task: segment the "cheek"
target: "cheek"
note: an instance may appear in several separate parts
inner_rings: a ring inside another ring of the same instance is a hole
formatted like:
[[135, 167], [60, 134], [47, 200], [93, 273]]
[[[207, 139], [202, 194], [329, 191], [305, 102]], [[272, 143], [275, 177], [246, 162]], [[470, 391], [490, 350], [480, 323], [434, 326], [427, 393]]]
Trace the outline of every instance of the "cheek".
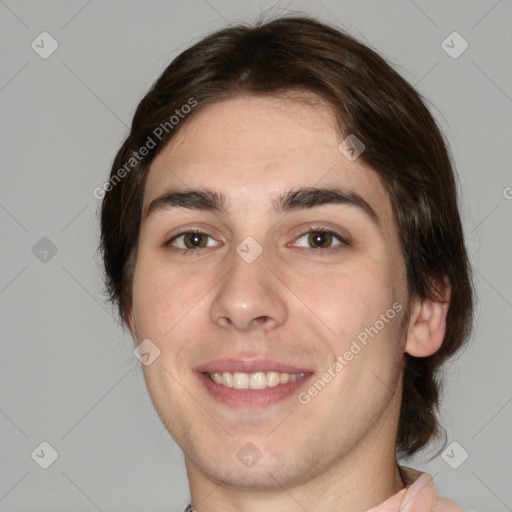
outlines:
[[185, 330], [187, 324], [193, 316], [207, 288], [199, 286], [199, 281], [192, 276], [186, 277], [179, 269], [171, 272], [169, 269], [150, 260], [145, 260], [141, 258], [135, 270], [133, 288], [133, 310], [140, 338], [147, 337], [162, 340], [172, 337], [174, 328], [179, 324], [181, 333]]
[[393, 276], [389, 275], [383, 275], [382, 269], [378, 269], [368, 266], [347, 265], [341, 272], [332, 273], [314, 281], [314, 283], [304, 283], [298, 287], [297, 295], [304, 298], [304, 303], [309, 306], [313, 313], [328, 326], [332, 336], [339, 340], [345, 341], [374, 324], [392, 305], [395, 301], [399, 300], [399, 295], [395, 290], [392, 282]]
[[393, 276], [369, 266], [363, 271], [360, 266], [352, 271], [348, 268], [342, 273], [338, 273], [325, 284], [310, 294], [308, 301], [317, 304], [317, 310], [332, 332], [319, 338], [329, 353], [329, 359], [325, 364], [320, 379], [329, 381], [328, 390], [319, 400], [330, 414], [337, 415], [336, 409], [342, 401], [349, 418], [372, 418], [377, 410], [386, 405], [393, 396], [392, 390], [396, 389], [402, 355], [400, 340], [400, 328], [405, 310], [402, 299], [395, 290], [392, 280]]
[[337, 368], [331, 368], [331, 372], [336, 374], [335, 383], [331, 391], [342, 394], [348, 390], [362, 398], [370, 394], [383, 400], [387, 397], [387, 389], [394, 388], [401, 356], [401, 348], [399, 340], [400, 327], [405, 309], [402, 298], [394, 283], [395, 276], [385, 266], [372, 264], [361, 265], [359, 261], [359, 265], [347, 265], [342, 272], [334, 274], [328, 279], [318, 280], [318, 286], [310, 290], [306, 303], [315, 304], [315, 312], [329, 328], [326, 335], [320, 337], [330, 355], [325, 371], [329, 370], [329, 364], [338, 360]]

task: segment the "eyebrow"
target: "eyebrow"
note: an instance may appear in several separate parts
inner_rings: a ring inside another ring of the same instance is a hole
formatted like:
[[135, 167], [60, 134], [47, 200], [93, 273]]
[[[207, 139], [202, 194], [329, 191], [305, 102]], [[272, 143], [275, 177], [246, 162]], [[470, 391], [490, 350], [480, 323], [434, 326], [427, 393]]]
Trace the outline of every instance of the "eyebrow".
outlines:
[[[289, 191], [272, 200], [272, 211], [277, 214], [312, 208], [330, 204], [338, 204], [352, 206], [357, 208], [364, 213], [378, 226], [379, 219], [375, 211], [367, 201], [354, 191], [333, 187], [322, 188], [310, 187], [301, 187]], [[153, 212], [175, 208], [185, 208], [193, 210], [208, 211], [224, 216], [227, 214], [227, 201], [224, 194], [208, 188], [189, 189], [172, 190], [164, 193], [151, 201], [143, 213], [142, 220], [146, 220]]]

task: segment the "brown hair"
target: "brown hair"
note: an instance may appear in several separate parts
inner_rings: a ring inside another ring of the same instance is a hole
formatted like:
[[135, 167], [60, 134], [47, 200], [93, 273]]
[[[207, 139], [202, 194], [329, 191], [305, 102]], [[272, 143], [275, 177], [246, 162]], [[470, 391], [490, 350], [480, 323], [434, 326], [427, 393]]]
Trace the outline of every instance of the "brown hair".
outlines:
[[[105, 281], [109, 298], [116, 306], [125, 326], [130, 302], [145, 182], [152, 161], [174, 135], [199, 109], [215, 100], [232, 97], [236, 94], [276, 94], [296, 89], [309, 90], [326, 100], [334, 109], [341, 133], [356, 135], [366, 146], [360, 158], [372, 167], [384, 183], [392, 202], [407, 272], [409, 298], [441, 300], [440, 287], [446, 277], [452, 288], [445, 338], [441, 347], [433, 356], [418, 358], [406, 355], [402, 403], [399, 422], [397, 449], [400, 455], [412, 455], [441, 433], [436, 416], [440, 390], [439, 369], [443, 362], [458, 351], [469, 337], [472, 325], [473, 290], [457, 202], [456, 183], [446, 142], [419, 94], [373, 50], [336, 28], [306, 16], [285, 16], [266, 22], [260, 21], [253, 25], [241, 24], [220, 30], [206, 37], [178, 55], [162, 74], [139, 104], [134, 116], [130, 132], [114, 160], [101, 211], [101, 249], [105, 268]], [[177, 111], [187, 112], [183, 105], [198, 105], [174, 127], [168, 122]], [[154, 146], [144, 158], [135, 158], [150, 139]]]

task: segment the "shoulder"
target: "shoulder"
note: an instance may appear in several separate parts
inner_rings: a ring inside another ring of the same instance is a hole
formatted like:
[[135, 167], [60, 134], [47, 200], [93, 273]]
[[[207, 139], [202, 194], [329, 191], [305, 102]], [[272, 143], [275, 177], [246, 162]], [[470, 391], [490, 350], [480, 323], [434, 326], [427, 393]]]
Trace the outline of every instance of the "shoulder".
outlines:
[[406, 493], [404, 497], [411, 507], [411, 510], [416, 510], [413, 506], [419, 506], [418, 510], [426, 510], [434, 512], [466, 512], [450, 499], [439, 497], [436, 487], [430, 474], [421, 472], [407, 467], [401, 467], [400, 470], [406, 483], [407, 489]]

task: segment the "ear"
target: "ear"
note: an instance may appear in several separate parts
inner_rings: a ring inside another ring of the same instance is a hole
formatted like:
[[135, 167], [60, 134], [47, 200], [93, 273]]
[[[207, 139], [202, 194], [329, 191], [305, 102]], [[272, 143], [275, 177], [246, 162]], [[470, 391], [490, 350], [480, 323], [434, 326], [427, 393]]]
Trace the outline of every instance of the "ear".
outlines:
[[426, 357], [432, 355], [441, 347], [446, 331], [446, 321], [451, 295], [451, 287], [447, 278], [444, 282], [445, 283], [436, 288], [442, 301], [434, 301], [430, 299], [424, 299], [413, 304], [412, 312], [408, 328], [405, 352], [415, 357]]

